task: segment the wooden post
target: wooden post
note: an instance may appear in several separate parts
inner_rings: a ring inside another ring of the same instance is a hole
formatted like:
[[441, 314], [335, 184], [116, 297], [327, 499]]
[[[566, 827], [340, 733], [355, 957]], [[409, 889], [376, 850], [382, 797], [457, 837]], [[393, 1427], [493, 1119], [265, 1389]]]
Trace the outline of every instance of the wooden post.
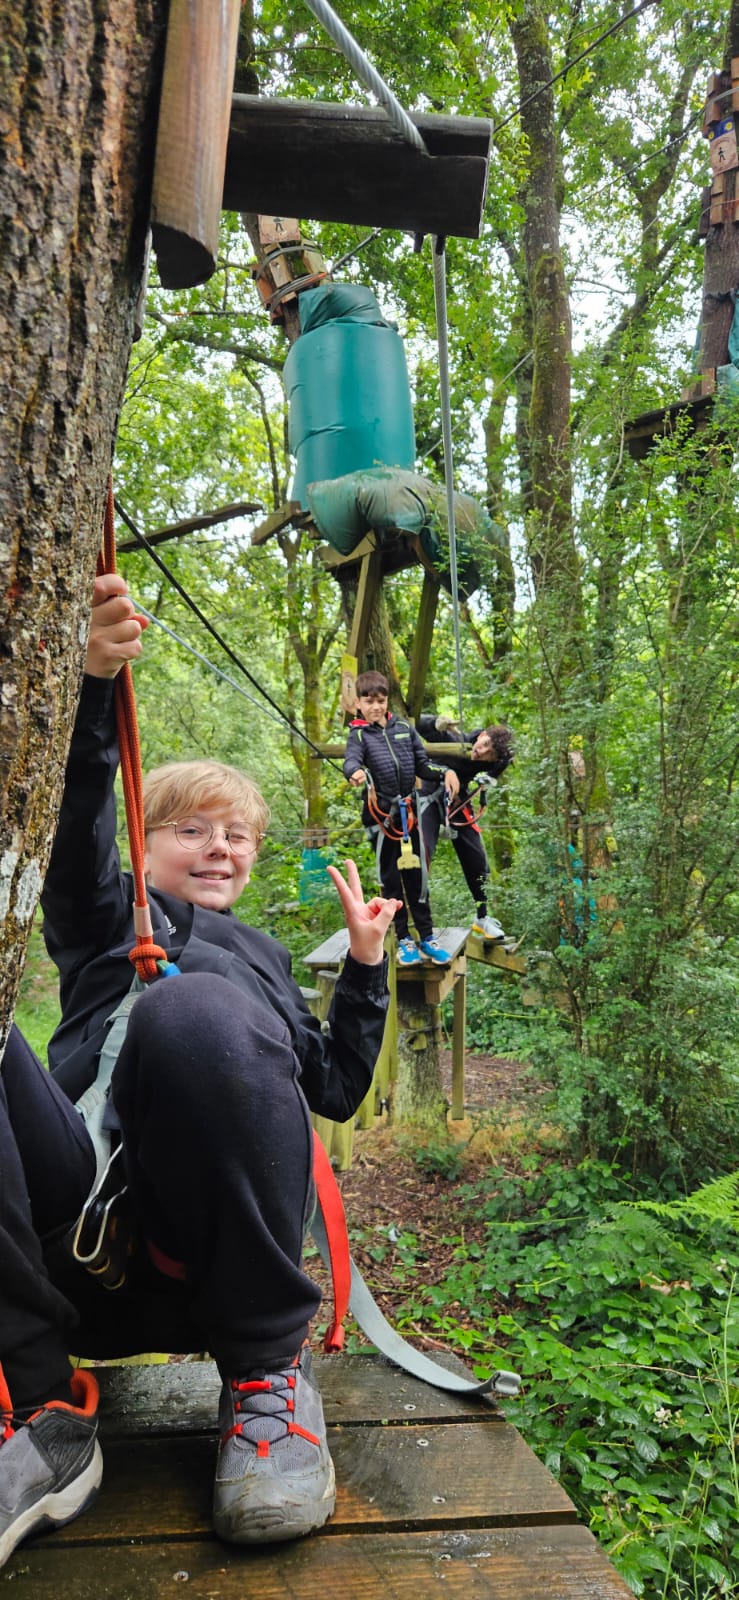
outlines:
[[398, 992], [398, 1075], [393, 1094], [392, 1109], [394, 1123], [427, 1127], [441, 1135], [446, 1125], [446, 1104], [441, 1081], [439, 1050], [441, 1026], [438, 1006], [427, 1004], [423, 981], [404, 981]]
[[165, 288], [182, 288], [205, 282], [215, 271], [241, 3], [237, 0], [170, 0], [152, 195], [152, 233], [160, 278]]
[[408, 714], [415, 721], [421, 713], [429, 664], [431, 644], [440, 588], [438, 577], [427, 570], [424, 575], [422, 592], [411, 657], [407, 697]]
[[347, 644], [347, 654], [355, 656], [362, 670], [362, 657], [366, 648], [372, 613], [382, 576], [382, 560], [380, 550], [376, 549], [362, 558], [355, 606], [350, 635]]
[[466, 1024], [466, 970], [463, 970], [457, 979], [453, 992], [452, 1072], [452, 1101], [451, 1112], [452, 1120], [461, 1120], [464, 1115], [465, 1034]]

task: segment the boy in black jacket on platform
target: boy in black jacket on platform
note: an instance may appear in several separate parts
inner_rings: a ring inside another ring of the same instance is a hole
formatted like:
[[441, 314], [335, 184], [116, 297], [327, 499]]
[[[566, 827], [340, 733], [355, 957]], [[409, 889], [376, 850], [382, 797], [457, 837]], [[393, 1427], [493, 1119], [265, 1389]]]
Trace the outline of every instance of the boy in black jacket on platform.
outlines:
[[[465, 754], [448, 757], [449, 763], [459, 778], [459, 792], [448, 813], [452, 843], [476, 907], [472, 931], [491, 941], [502, 942], [505, 936], [502, 924], [488, 913], [487, 884], [490, 869], [478, 822], [474, 819], [470, 786], [480, 783], [479, 804], [482, 809], [487, 801], [486, 784], [497, 779], [512, 761], [514, 752], [512, 730], [502, 723], [475, 730], [463, 737], [458, 727], [447, 717], [424, 714], [418, 720], [418, 731], [426, 741], [465, 745]], [[433, 797], [424, 808], [422, 829], [428, 863], [432, 860], [445, 814], [443, 796], [439, 785], [423, 783], [422, 793]]]
[[[404, 966], [420, 964], [424, 957], [436, 964], [448, 964], [450, 956], [433, 934], [433, 922], [428, 897], [423, 897], [423, 880], [420, 866], [401, 870], [400, 813], [396, 802], [413, 798], [417, 778], [427, 779], [436, 786], [442, 783], [453, 797], [460, 786], [455, 772], [431, 764], [418, 733], [409, 723], [388, 711], [388, 682], [382, 673], [370, 671], [359, 674], [356, 681], [358, 714], [349, 728], [343, 770], [350, 783], [358, 787], [366, 784], [368, 773], [375, 792], [377, 806], [393, 836], [383, 836], [379, 858], [379, 871], [383, 894], [400, 902], [394, 922], [398, 939], [398, 962]], [[364, 793], [363, 820], [367, 827], [379, 826]], [[420, 949], [409, 934], [409, 909], [419, 937]], [[417, 832], [413, 833], [415, 855], [424, 847]]]
[[212, 1352], [223, 1380], [214, 1500], [215, 1532], [240, 1544], [291, 1539], [321, 1525], [334, 1509], [334, 1474], [305, 1336], [321, 1295], [301, 1266], [304, 1233], [314, 1204], [310, 1110], [344, 1121], [357, 1108], [369, 1088], [384, 1029], [388, 992], [382, 942], [396, 909], [396, 901], [364, 901], [355, 865], [347, 862], [347, 879], [330, 867], [349, 928], [350, 945], [325, 1032], [308, 1011], [281, 944], [237, 920], [231, 909], [249, 878], [267, 823], [267, 806], [249, 777], [214, 761], [173, 764], [150, 775], [145, 786], [146, 864], [154, 938], [180, 973], [153, 981], [135, 1000], [112, 1079], [109, 1120], [118, 1125], [137, 1246], [123, 1286], [109, 1293], [72, 1258], [66, 1241], [96, 1178], [95, 1148], [75, 1103], [93, 1083], [111, 1014], [132, 986], [133, 885], [118, 858], [113, 785], [118, 764], [112, 682], [124, 661], [140, 655], [142, 626], [120, 576], [96, 579], [86, 671], [67, 770], [60, 820], [42, 898], [46, 942], [61, 974], [62, 1020], [49, 1046], [51, 1073], [45, 1072], [17, 1029], [12, 1028], [0, 1074], [0, 1566], [27, 1533], [72, 1519], [92, 1499], [103, 1473], [97, 1430], [97, 1386], [91, 1371], [72, 1369], [68, 1355], [108, 1358], [152, 1350]]

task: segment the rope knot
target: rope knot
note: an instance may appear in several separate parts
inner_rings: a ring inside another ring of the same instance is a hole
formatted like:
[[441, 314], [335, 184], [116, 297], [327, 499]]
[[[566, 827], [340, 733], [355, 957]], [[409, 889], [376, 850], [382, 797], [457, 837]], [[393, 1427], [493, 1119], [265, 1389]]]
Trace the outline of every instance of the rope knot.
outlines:
[[129, 952], [128, 958], [135, 966], [139, 977], [144, 982], [149, 982], [159, 976], [159, 967], [158, 962], [167, 962], [167, 953], [163, 948], [154, 943], [152, 939], [140, 939], [137, 943]]

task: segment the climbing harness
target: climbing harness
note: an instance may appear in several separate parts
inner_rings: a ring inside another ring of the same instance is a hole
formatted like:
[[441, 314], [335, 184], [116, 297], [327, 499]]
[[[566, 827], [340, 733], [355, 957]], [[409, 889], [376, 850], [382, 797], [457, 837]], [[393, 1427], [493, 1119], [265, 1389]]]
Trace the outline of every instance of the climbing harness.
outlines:
[[[421, 837], [420, 821], [424, 807], [420, 796], [417, 804], [415, 795], [396, 796], [390, 801], [388, 810], [382, 809], [371, 774], [367, 773], [367, 809], [373, 820], [369, 835], [374, 838], [376, 849], [376, 865], [378, 882], [382, 882], [380, 866], [383, 843], [386, 838], [399, 844], [398, 866], [400, 870], [418, 870], [421, 874], [419, 901], [423, 903], [428, 899], [428, 864]], [[420, 854], [414, 851], [411, 839], [412, 829], [418, 829]]]

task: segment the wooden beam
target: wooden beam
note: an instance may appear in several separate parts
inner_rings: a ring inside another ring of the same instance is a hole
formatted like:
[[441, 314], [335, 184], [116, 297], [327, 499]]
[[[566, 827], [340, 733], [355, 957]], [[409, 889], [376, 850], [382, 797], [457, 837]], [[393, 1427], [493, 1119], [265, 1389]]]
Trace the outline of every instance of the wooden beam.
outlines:
[[366, 556], [378, 549], [376, 535], [370, 530], [360, 541], [351, 552], [345, 553], [328, 544], [318, 546], [318, 554], [325, 567], [330, 570], [358, 563]]
[[[262, 510], [262, 503], [238, 502], [222, 506], [209, 513], [204, 513], [173, 525], [168, 525], [154, 533], [146, 535], [147, 543], [153, 546]], [[139, 550], [144, 548], [136, 538], [117, 543], [116, 549], [120, 553]]]
[[251, 545], [262, 545], [271, 537], [284, 530], [285, 527], [301, 523], [309, 519], [309, 513], [304, 511], [299, 501], [288, 501], [262, 521], [251, 533]]
[[413, 646], [411, 652], [407, 699], [409, 715], [415, 720], [421, 714], [429, 663], [431, 642], [438, 603], [440, 584], [439, 577], [425, 570]]
[[528, 972], [528, 962], [526, 958], [513, 952], [508, 952], [502, 944], [495, 944], [485, 941], [480, 937], [471, 933], [467, 936], [466, 949], [467, 958], [522, 976]]
[[[433, 743], [422, 740], [427, 753], [436, 759], [445, 758], [452, 756], [469, 756], [469, 746], [446, 743]], [[319, 753], [321, 757], [332, 758], [343, 756], [345, 752], [345, 745], [334, 741], [325, 743], [317, 742], [315, 748]]]
[[223, 209], [372, 225], [415, 232], [478, 238], [486, 192], [492, 124], [486, 119], [421, 114], [411, 117], [430, 153], [420, 154], [394, 130], [387, 116], [380, 109], [315, 101], [296, 102], [257, 96], [233, 95], [223, 195]]
[[374, 550], [362, 559], [354, 611], [349, 638], [347, 644], [347, 653], [356, 657], [362, 671], [362, 659], [367, 643], [372, 613], [380, 584], [382, 575], [381, 552]]
[[624, 441], [632, 457], [637, 460], [645, 457], [658, 439], [672, 435], [680, 418], [686, 417], [693, 431], [699, 431], [709, 419], [713, 401], [713, 394], [704, 390], [702, 394], [690, 398], [686, 396], [665, 408], [649, 411], [626, 423], [624, 429]]
[[[383, 576], [389, 576], [398, 571], [414, 566], [417, 562], [417, 557], [412, 547], [413, 536], [397, 531], [393, 537], [383, 536], [382, 544], [378, 546], [377, 534], [369, 530], [350, 553], [344, 553], [327, 544], [318, 544], [318, 554], [325, 567], [334, 575], [350, 566], [355, 565], [368, 553], [379, 548]], [[315, 531], [315, 523], [307, 531]]]
[[183, 288], [206, 282], [215, 269], [240, 13], [242, 0], [224, 0], [215, 8], [210, 0], [170, 0], [152, 192], [152, 233], [160, 279], [165, 288]]

